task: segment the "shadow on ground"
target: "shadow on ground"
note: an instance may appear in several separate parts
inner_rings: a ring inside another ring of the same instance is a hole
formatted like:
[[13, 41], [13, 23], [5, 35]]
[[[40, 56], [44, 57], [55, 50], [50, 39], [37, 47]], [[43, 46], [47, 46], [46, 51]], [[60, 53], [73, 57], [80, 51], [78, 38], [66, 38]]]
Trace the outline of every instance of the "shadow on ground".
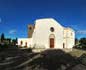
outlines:
[[[86, 54], [81, 55], [80, 57], [76, 57], [72, 56], [69, 54], [63, 51], [58, 49], [59, 50], [52, 49], [54, 50], [46, 50], [40, 53], [34, 53], [30, 51], [29, 53], [28, 50], [18, 50], [16, 51], [15, 49], [15, 54], [10, 51], [10, 53], [9, 52], [10, 58], [12, 55], [12, 57], [17, 57], [19, 58], [7, 59], [10, 61], [8, 62], [13, 61], [13, 63], [6, 65], [4, 65], [0, 66], [1, 69], [0, 70], [86, 70]], [[34, 59], [33, 58], [38, 55], [40, 54], [40, 56]], [[6, 61], [4, 58], [3, 62], [0, 62], [0, 64]], [[20, 65], [20, 67], [18, 68], [14, 68], [17, 66]], [[7, 57], [8, 53], [7, 55], [6, 53], [6, 59]], [[30, 62], [26, 62], [30, 60], [31, 60]], [[12, 53], [13, 54], [15, 55], [13, 56]], [[10, 54], [11, 53], [11, 55], [10, 56]], [[22, 64], [24, 65], [21, 65]]]
[[[69, 69], [77, 64], [78, 64], [78, 62], [76, 58], [65, 52], [61, 50], [47, 50], [41, 53], [41, 55], [43, 56], [36, 59], [32, 61], [34, 62], [32, 62], [28, 65], [35, 65], [31, 68], [33, 69], [36, 69], [40, 70], [44, 69], [42, 70], [64, 70]], [[38, 67], [39, 68], [37, 68], [37, 67]]]

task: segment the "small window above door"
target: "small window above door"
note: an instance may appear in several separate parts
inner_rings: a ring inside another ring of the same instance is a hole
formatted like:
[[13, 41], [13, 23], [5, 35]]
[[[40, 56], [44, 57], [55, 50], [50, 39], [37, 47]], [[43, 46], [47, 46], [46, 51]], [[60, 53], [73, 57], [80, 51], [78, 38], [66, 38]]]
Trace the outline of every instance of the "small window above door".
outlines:
[[52, 32], [54, 32], [54, 27], [51, 27], [50, 30]]

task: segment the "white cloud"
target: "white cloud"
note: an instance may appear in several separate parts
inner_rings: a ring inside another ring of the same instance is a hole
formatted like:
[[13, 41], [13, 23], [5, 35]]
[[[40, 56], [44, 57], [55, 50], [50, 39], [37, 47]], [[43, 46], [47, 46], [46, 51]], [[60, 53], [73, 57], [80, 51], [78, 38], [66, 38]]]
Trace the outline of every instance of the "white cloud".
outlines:
[[78, 34], [86, 34], [86, 30], [79, 30], [75, 32]]
[[9, 31], [9, 34], [14, 34], [18, 31], [15, 29], [13, 29]]

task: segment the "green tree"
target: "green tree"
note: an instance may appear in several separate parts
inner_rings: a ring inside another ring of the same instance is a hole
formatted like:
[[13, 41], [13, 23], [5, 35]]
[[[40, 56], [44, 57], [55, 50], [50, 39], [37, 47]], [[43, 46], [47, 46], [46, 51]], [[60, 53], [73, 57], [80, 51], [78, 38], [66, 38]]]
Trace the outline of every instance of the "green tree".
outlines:
[[76, 37], [75, 39], [75, 45], [78, 45], [79, 43], [79, 41]]
[[16, 45], [17, 43], [17, 38], [12, 40], [12, 45]]
[[3, 42], [5, 38], [4, 33], [2, 33], [1, 36], [1, 42]]
[[79, 42], [82, 47], [82, 48], [86, 48], [86, 38], [81, 38], [79, 41]]
[[79, 40], [80, 44], [85, 45], [86, 45], [86, 38], [82, 38]]
[[16, 38], [15, 40], [17, 44], [18, 39]]

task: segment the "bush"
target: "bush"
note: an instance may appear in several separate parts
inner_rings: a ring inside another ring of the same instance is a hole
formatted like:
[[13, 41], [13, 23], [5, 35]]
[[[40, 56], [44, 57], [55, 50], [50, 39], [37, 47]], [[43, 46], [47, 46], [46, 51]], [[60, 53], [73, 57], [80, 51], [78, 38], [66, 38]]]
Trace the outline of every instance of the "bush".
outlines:
[[86, 54], [82, 54], [78, 59], [80, 62], [81, 63], [85, 65], [86, 65]]

